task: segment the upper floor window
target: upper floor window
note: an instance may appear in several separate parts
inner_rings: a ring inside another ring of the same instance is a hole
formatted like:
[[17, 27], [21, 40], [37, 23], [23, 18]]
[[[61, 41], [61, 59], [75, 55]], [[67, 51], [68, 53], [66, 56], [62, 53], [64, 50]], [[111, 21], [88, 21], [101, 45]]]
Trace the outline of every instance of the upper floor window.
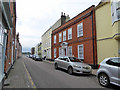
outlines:
[[80, 59], [84, 59], [84, 50], [83, 43], [82, 45], [78, 45], [78, 58]]
[[64, 31], [63, 34], [63, 41], [67, 40], [66, 39], [66, 31]]
[[54, 43], [56, 43], [56, 35], [54, 35]]
[[118, 1], [116, 7], [117, 5], [117, 10], [116, 8], [117, 12], [117, 18], [120, 19], [120, 1]]
[[83, 23], [81, 23], [77, 25], [77, 36], [79, 37], [83, 36]]
[[0, 44], [3, 44], [4, 40], [3, 41], [4, 35], [4, 29], [1, 25], [0, 23]]
[[63, 41], [62, 40], [62, 33], [59, 33], [59, 42]]
[[69, 29], [68, 30], [68, 40], [72, 39], [72, 28], [71, 28]]
[[112, 24], [116, 21], [120, 20], [120, 1], [113, 0], [113, 2], [111, 4], [111, 10], [112, 20]]

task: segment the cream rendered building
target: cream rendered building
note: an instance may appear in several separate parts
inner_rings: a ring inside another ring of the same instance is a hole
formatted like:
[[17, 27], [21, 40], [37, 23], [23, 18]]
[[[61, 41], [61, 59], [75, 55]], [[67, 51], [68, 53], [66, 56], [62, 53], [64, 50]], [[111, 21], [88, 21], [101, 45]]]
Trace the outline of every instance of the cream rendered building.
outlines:
[[98, 4], [100, 5], [96, 6], [95, 14], [96, 12], [96, 32], [97, 38], [96, 36], [97, 40], [97, 50], [98, 64], [103, 60], [106, 58], [111, 57], [120, 57], [120, 1], [118, 0], [113, 0], [109, 2], [102, 2]]
[[64, 13], [64, 16], [62, 12], [61, 18], [52, 26], [42, 35], [42, 57], [46, 57], [47, 59], [51, 59], [51, 37], [52, 31], [60, 26], [69, 20], [70, 20], [70, 18], [68, 14], [66, 17]]
[[35, 47], [35, 55], [38, 55], [38, 45], [39, 45], [38, 43]]

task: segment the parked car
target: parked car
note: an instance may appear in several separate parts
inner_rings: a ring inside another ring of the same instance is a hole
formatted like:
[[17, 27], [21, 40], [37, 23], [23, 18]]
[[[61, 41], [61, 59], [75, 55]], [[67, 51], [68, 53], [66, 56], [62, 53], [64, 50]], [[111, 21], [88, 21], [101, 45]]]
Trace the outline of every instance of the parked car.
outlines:
[[32, 55], [30, 53], [29, 58], [32, 58]]
[[35, 55], [35, 61], [42, 61], [42, 57], [41, 59], [39, 55]]
[[98, 68], [97, 74], [98, 80], [100, 84], [101, 85], [105, 87], [109, 86], [111, 84], [109, 83], [114, 84], [120, 86], [120, 57], [110, 57], [112, 58], [107, 58], [102, 61], [99, 65], [99, 70]]
[[35, 60], [35, 55], [32, 55], [32, 59]]
[[81, 60], [75, 57], [71, 57], [66, 56], [62, 57], [58, 57], [56, 60], [55, 58], [55, 64], [54, 62], [55, 69], [60, 68], [67, 70], [69, 74], [77, 73], [80, 74], [84, 74], [82, 73], [87, 74], [91, 74], [92, 70], [91, 66], [82, 62]]

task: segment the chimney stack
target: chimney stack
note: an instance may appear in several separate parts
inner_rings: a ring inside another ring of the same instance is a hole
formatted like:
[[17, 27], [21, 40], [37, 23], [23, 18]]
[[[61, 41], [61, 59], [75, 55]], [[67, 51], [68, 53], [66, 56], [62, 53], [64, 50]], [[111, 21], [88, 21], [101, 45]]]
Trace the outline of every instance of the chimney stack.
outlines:
[[65, 24], [66, 23], [66, 19], [65, 12], [63, 16], [63, 12], [61, 12], [61, 25]]

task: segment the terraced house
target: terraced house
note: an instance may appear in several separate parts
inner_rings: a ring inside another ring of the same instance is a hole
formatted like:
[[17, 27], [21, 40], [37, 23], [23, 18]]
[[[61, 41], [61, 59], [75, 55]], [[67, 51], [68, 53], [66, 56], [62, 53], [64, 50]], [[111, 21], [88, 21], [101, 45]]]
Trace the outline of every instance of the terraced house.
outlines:
[[79, 58], [85, 62], [95, 67], [96, 65], [97, 67], [97, 56], [96, 39], [96, 35], [95, 18], [95, 6], [93, 5], [76, 16], [64, 24], [65, 25], [60, 26], [54, 30], [52, 32], [52, 59], [54, 59], [60, 56], [66, 56], [64, 55], [70, 56], [74, 56]]
[[70, 18], [68, 14], [66, 17], [64, 12], [64, 16], [62, 12], [61, 18], [57, 21], [56, 22], [56, 23], [51, 26], [42, 36], [42, 57], [46, 57], [47, 59], [51, 59], [51, 42], [52, 38], [51, 35], [53, 30], [67, 22]]
[[[2, 88], [3, 84], [4, 78], [8, 73], [10, 69], [14, 63], [17, 58], [21, 56], [21, 53], [20, 53], [22, 49], [22, 47], [17, 37], [16, 36], [16, 4], [15, 0], [14, 1], [12, 0], [7, 0], [7, 2], [4, 2], [4, 0], [0, 0], [0, 89]], [[19, 52], [19, 56], [18, 54]], [[18, 43], [20, 44], [17, 44]]]
[[118, 0], [109, 0], [109, 2], [100, 2], [98, 6], [97, 5], [95, 10], [96, 16], [96, 31], [97, 33], [96, 32], [97, 36], [97, 50], [98, 64], [104, 59], [110, 57], [120, 57], [120, 1]]

